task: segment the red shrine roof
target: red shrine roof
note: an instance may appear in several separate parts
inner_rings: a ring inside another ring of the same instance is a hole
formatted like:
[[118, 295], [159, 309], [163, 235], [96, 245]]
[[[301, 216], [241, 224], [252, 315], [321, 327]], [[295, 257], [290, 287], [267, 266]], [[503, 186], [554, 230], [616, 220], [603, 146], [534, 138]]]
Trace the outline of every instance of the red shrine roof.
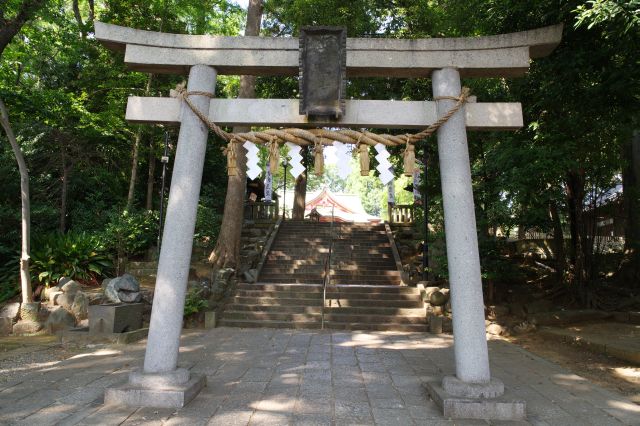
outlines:
[[381, 218], [370, 215], [365, 211], [359, 196], [351, 194], [335, 194], [325, 188], [319, 192], [311, 192], [306, 195], [308, 200], [305, 205], [305, 215], [308, 215], [314, 207], [322, 216], [321, 221], [331, 221], [332, 211], [336, 221], [345, 222], [360, 222], [379, 223]]

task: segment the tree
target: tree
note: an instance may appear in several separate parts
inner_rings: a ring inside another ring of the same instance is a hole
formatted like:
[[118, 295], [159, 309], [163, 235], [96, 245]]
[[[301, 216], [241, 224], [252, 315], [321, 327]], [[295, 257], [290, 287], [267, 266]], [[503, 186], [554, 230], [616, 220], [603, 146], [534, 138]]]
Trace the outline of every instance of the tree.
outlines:
[[22, 218], [22, 243], [20, 263], [20, 271], [22, 298], [22, 303], [31, 303], [33, 300], [29, 268], [30, 250], [30, 212], [29, 179], [27, 167], [19, 145], [18, 144], [9, 121], [8, 112], [3, 101], [0, 98], [0, 123], [4, 129], [12, 148], [19, 167], [21, 188]]
[[[246, 152], [239, 144], [235, 147], [237, 166], [237, 175], [228, 177], [227, 191], [225, 201], [221, 230], [217, 240], [216, 246], [209, 256], [209, 261], [220, 267], [237, 267], [239, 261], [241, 233], [244, 216], [244, 198], [246, 190]], [[249, 0], [245, 36], [255, 36], [259, 35], [263, 9], [263, 0]], [[255, 98], [255, 76], [241, 76], [239, 98]], [[242, 126], [237, 126], [233, 128], [234, 133], [248, 132], [251, 128]]]
[[1, 57], [4, 50], [14, 37], [20, 30], [24, 24], [34, 17], [34, 16], [46, 2], [46, 0], [22, 0], [17, 6], [15, 15], [12, 17], [7, 16], [7, 12], [11, 10], [11, 6], [15, 6], [15, 4], [7, 4], [8, 2], [4, 1], [0, 4], [2, 7], [0, 9], [0, 55]]

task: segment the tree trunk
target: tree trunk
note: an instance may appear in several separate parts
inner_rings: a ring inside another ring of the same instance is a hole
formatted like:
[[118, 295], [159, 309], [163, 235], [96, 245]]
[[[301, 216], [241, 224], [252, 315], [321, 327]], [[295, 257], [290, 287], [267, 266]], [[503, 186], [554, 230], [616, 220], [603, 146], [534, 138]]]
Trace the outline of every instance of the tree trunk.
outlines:
[[302, 152], [303, 158], [303, 164], [305, 167], [305, 171], [298, 176], [295, 181], [294, 198], [292, 214], [292, 218], [295, 220], [304, 220], [305, 206], [306, 199], [308, 164], [308, 147], [304, 147]]
[[559, 281], [563, 279], [566, 259], [565, 257], [564, 242], [564, 236], [556, 201], [551, 201], [549, 204], [549, 213], [553, 226], [554, 255], [556, 262], [556, 269]]
[[67, 207], [68, 191], [70, 175], [72, 165], [68, 163], [68, 158], [67, 160], [66, 154], [63, 147], [62, 156], [62, 176], [61, 178], [62, 184], [60, 206], [60, 215], [59, 230], [62, 234], [66, 232], [67, 224], [66, 218], [67, 214]]
[[149, 154], [148, 161], [149, 165], [148, 172], [147, 187], [146, 202], [145, 207], [147, 211], [152, 210], [153, 208], [153, 195], [155, 176], [156, 159], [154, 147], [154, 142], [152, 138], [149, 145]]
[[571, 263], [573, 271], [573, 280], [575, 294], [579, 297], [584, 306], [587, 304], [587, 291], [586, 287], [588, 279], [586, 272], [585, 257], [585, 248], [584, 243], [585, 229], [583, 217], [583, 206], [585, 194], [585, 186], [584, 171], [570, 171], [567, 176], [566, 186], [567, 198], [569, 209], [569, 220], [571, 236]]
[[[209, 256], [209, 260], [217, 267], [226, 267], [237, 268], [239, 264], [240, 243], [244, 214], [244, 200], [246, 189], [246, 150], [239, 145], [236, 145], [236, 152], [237, 172], [236, 176], [229, 176], [222, 222], [220, 232], [215, 248]], [[258, 36], [262, 17], [263, 5], [263, 0], [249, 0], [245, 36]], [[241, 76], [239, 98], [255, 98], [255, 76]], [[234, 133], [251, 131], [249, 127], [239, 126], [233, 128]]]
[[[140, 125], [137, 130], [134, 138], [134, 142], [132, 156], [132, 165], [130, 179], [130, 183], [128, 192], [126, 210], [130, 210], [132, 208], [134, 199], [138, 165], [139, 149], [140, 142], [142, 138], [142, 131], [143, 129]], [[145, 96], [148, 96], [150, 91], [151, 86], [154, 75], [149, 73], [145, 89]]]
[[84, 22], [83, 22], [79, 7], [79, 0], [73, 0], [72, 3], [72, 7], [76, 21], [80, 30], [81, 37], [86, 40], [86, 32]]
[[627, 158], [628, 162], [624, 168], [622, 173], [623, 181], [623, 196], [625, 219], [625, 241], [624, 256], [619, 268], [617, 275], [617, 279], [626, 285], [634, 283], [636, 287], [640, 287], [640, 130], [635, 130], [632, 136], [623, 146], [623, 158]]
[[18, 12], [14, 19], [10, 20], [6, 20], [4, 16], [4, 12], [0, 9], [0, 56], [1, 56], [5, 48], [28, 20], [32, 19], [35, 14], [46, 2], [46, 0], [24, 0], [21, 4]]
[[20, 272], [22, 296], [22, 303], [29, 303], [33, 302], [31, 283], [29, 270], [30, 248], [30, 205], [29, 182], [28, 170], [23, 156], [9, 122], [8, 113], [2, 100], [0, 98], [0, 121], [14, 152], [19, 169], [21, 186], [22, 219], [21, 224], [22, 240], [21, 249]]

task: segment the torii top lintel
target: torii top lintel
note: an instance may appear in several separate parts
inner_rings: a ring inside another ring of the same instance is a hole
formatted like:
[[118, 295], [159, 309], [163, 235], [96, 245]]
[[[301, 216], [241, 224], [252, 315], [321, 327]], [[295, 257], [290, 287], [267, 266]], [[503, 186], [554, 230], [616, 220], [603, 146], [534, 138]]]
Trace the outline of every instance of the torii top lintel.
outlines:
[[[347, 77], [427, 77], [435, 69], [451, 67], [459, 70], [463, 77], [510, 77], [521, 76], [528, 70], [531, 59], [546, 56], [559, 44], [562, 34], [562, 24], [527, 31], [491, 36], [463, 38], [398, 39], [380, 38], [347, 38]], [[133, 70], [156, 73], [188, 74], [189, 68], [197, 63], [215, 67], [219, 74], [248, 75], [298, 75], [299, 47], [297, 38], [245, 37], [172, 34], [140, 30], [97, 22], [95, 26], [95, 38], [111, 49], [125, 51], [125, 63]]]

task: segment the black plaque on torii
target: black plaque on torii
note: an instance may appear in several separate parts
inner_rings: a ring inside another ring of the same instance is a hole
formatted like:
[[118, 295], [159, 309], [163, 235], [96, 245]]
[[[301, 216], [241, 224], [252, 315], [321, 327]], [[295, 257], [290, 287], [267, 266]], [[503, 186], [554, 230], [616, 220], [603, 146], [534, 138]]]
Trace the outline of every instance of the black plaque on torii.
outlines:
[[300, 32], [299, 47], [299, 66], [300, 114], [309, 116], [311, 120], [315, 116], [332, 116], [338, 119], [344, 115], [345, 111], [346, 73], [346, 42], [347, 36], [345, 27], [319, 26], [317, 27], [303, 27]]

